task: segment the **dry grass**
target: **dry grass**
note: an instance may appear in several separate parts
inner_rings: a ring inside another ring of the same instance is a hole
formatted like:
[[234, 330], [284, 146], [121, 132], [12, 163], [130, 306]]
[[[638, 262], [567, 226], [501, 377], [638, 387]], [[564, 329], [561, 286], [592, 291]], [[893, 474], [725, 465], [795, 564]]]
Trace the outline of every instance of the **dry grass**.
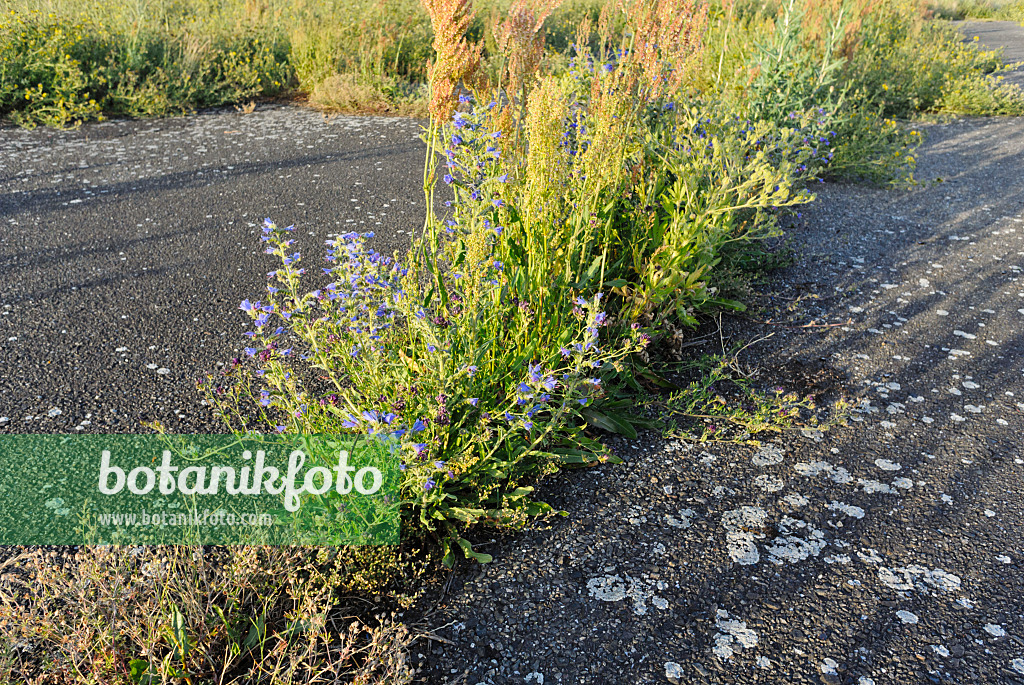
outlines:
[[322, 111], [332, 113], [353, 114], [357, 113], [419, 117], [427, 117], [427, 106], [425, 98], [419, 96], [417, 91], [405, 98], [396, 98], [385, 93], [383, 89], [370, 80], [362, 78], [355, 74], [344, 74], [336, 73], [326, 78], [315, 86], [309, 98], [309, 104]]
[[387, 616], [377, 617], [371, 626], [353, 618], [336, 597], [341, 581], [338, 567], [321, 551], [298, 548], [198, 548], [88, 547], [69, 557], [32, 552], [8, 560], [0, 570], [0, 682], [39, 685], [114, 685], [176, 683], [219, 685], [261, 683], [270, 685], [350, 683], [395, 685], [410, 682], [412, 675], [406, 652], [412, 639], [407, 629]]

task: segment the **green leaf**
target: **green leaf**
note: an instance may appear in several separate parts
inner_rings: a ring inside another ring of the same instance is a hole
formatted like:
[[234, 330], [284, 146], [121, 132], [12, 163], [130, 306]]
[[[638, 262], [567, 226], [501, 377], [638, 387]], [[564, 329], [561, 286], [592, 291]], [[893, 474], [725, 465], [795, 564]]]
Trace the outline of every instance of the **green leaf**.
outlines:
[[485, 515], [485, 510], [472, 508], [449, 507], [444, 510], [448, 518], [452, 518], [469, 523], [475, 522]]
[[659, 387], [676, 390], [680, 389], [678, 385], [666, 379], [654, 372], [648, 369], [646, 369], [636, 374], [645, 380]]
[[636, 439], [637, 435], [636, 431], [630, 423], [620, 417], [616, 416], [607, 415], [592, 409], [583, 409], [580, 413], [594, 425], [606, 431], [624, 435], [632, 439]]
[[264, 642], [266, 635], [266, 623], [264, 614], [261, 614], [254, 619], [250, 619], [251, 621], [250, 629], [246, 638], [243, 643], [245, 648], [251, 650]]
[[467, 557], [474, 559], [480, 563], [488, 563], [492, 561], [492, 556], [487, 554], [474, 552], [471, 544], [467, 539], [460, 538], [456, 541]]
[[180, 659], [184, 662], [188, 655], [190, 646], [184, 617], [178, 607], [174, 605], [171, 609], [170, 623], [171, 621], [172, 638], [177, 650]]
[[539, 455], [546, 456], [562, 464], [588, 464], [596, 460], [592, 453], [579, 450], [560, 450], [562, 449], [551, 452], [538, 452]]
[[150, 662], [140, 659], [133, 659], [129, 661], [129, 678], [135, 683], [142, 685], [151, 685], [154, 681], [153, 675], [149, 671]]

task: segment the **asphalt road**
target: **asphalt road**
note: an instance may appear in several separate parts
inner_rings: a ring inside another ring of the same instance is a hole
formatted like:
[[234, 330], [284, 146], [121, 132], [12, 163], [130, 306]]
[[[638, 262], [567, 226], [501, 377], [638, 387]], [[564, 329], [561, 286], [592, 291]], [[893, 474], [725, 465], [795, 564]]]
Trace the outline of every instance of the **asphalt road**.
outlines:
[[249, 114], [223, 110], [174, 119], [90, 123], [72, 131], [0, 129], [0, 432], [146, 432], [140, 422], [158, 419], [174, 432], [218, 432], [219, 426], [203, 409], [193, 382], [239, 353], [247, 319], [237, 306], [243, 299], [263, 293], [267, 272], [277, 266], [257, 240], [263, 217], [297, 227], [298, 246], [316, 273], [329, 235], [347, 230], [374, 231], [373, 248], [386, 253], [403, 249], [423, 220], [422, 180], [423, 150], [417, 121], [382, 117], [324, 117], [316, 112], [289, 106], [264, 106]]

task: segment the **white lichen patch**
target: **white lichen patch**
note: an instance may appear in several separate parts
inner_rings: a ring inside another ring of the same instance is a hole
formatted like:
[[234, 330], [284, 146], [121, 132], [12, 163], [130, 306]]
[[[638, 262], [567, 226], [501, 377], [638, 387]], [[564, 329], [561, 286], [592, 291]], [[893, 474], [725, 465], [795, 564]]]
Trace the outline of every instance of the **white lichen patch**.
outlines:
[[782, 463], [784, 456], [781, 448], [773, 444], [768, 444], [763, 446], [752, 456], [751, 461], [754, 466], [764, 467]]
[[726, 531], [727, 550], [730, 557], [734, 562], [743, 565], [752, 565], [758, 563], [761, 558], [755, 541], [766, 536], [761, 532], [768, 518], [766, 512], [759, 507], [751, 506], [744, 506], [737, 509], [725, 512], [722, 517], [722, 524]]
[[842, 484], [849, 483], [852, 479], [851, 475], [845, 468], [837, 466], [825, 461], [817, 461], [810, 463], [801, 462], [794, 465], [794, 469], [797, 473], [806, 477], [814, 477], [820, 475], [824, 475], [837, 483]]
[[1006, 636], [1006, 632], [1000, 625], [991, 623], [985, 625], [983, 629], [988, 633], [994, 637], [998, 638]]
[[678, 518], [668, 515], [665, 516], [666, 522], [669, 526], [684, 529], [689, 528], [692, 524], [693, 519], [697, 516], [696, 512], [691, 509], [681, 509]]
[[1024, 676], [1024, 658], [1014, 658], [1010, 663], [1010, 668], [1014, 671]]
[[780, 477], [769, 474], [761, 474], [754, 479], [754, 484], [763, 491], [770, 493], [774, 493], [780, 491], [784, 486], [784, 482]]
[[809, 504], [809, 499], [801, 494], [793, 493], [782, 498], [783, 501], [795, 508], [800, 508]]
[[911, 489], [913, 486], [913, 481], [908, 478], [896, 478], [892, 483], [892, 488], [903, 489]]
[[880, 564], [883, 560], [874, 549], [868, 549], [866, 553], [858, 551], [856, 553], [862, 562], [872, 564]]
[[840, 663], [831, 658], [825, 658], [820, 667], [821, 672], [826, 675], [837, 675], [838, 673], [837, 669]]
[[766, 548], [771, 562], [780, 565], [787, 563], [796, 563], [812, 556], [817, 557], [827, 544], [821, 531], [806, 522], [784, 516], [779, 525], [780, 535], [773, 540]]
[[862, 486], [864, 492], [869, 494], [874, 493], [879, 493], [894, 494], [897, 492], [889, 485], [875, 480], [862, 478], [858, 480], [858, 484]]
[[896, 612], [896, 616], [905, 624], [917, 624], [919, 620], [918, 616], [911, 612], [902, 610]]
[[737, 649], [751, 649], [757, 645], [758, 639], [756, 632], [748, 628], [745, 622], [731, 618], [727, 610], [718, 609], [716, 613], [716, 627], [719, 631], [714, 637], [715, 646], [711, 650], [721, 658], [731, 658]]
[[667, 662], [664, 664], [665, 672], [665, 676], [670, 682], [677, 683], [679, 682], [683, 675], [683, 670], [680, 664], [673, 662]]
[[959, 590], [961, 586], [961, 578], [941, 569], [930, 569], [917, 565], [910, 566], [891, 569], [884, 567], [879, 567], [879, 578], [882, 583], [895, 590], [902, 591], [916, 590], [925, 592], [932, 589], [948, 592]]
[[932, 645], [933, 651], [938, 655], [942, 657], [948, 657], [950, 654], [949, 650], [945, 646], [939, 645]]
[[898, 471], [903, 467], [899, 464], [886, 459], [878, 459], [873, 463], [879, 468], [886, 471]]
[[657, 608], [664, 610], [668, 608], [668, 601], [655, 595], [655, 590], [664, 590], [666, 586], [661, 580], [656, 583], [635, 579], [627, 575], [625, 580], [617, 574], [591, 578], [587, 583], [588, 592], [593, 598], [607, 602], [617, 602], [628, 598], [633, 601], [633, 612], [637, 615], [644, 615], [648, 612], [647, 601], [651, 601]]
[[844, 503], [833, 500], [828, 508], [831, 510], [840, 512], [854, 518], [860, 519], [864, 517], [865, 513], [862, 508]]
[[850, 556], [843, 554], [838, 554], [836, 555], [829, 555], [823, 558], [825, 563], [832, 564], [849, 564], [852, 560]]

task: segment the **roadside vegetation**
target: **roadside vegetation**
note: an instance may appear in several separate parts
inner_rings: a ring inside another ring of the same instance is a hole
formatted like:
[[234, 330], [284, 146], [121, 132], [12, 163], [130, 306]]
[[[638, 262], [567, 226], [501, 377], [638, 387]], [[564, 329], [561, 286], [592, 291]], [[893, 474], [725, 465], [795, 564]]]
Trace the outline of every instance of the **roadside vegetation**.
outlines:
[[984, 20], [1015, 21], [1024, 25], [1024, 3], [1020, 0], [938, 0], [929, 3], [929, 8], [938, 18], [954, 20]]
[[562, 469], [616, 461], [606, 436], [668, 425], [696, 440], [755, 440], [761, 432], [824, 427], [828, 420], [809, 398], [751, 384], [732, 353], [690, 364], [691, 383], [678, 387], [657, 348], [715, 312], [744, 309], [737, 285], [767, 262], [762, 247], [826, 177], [898, 185], [912, 184], [919, 133], [900, 121], [922, 112], [1022, 113], [1024, 100], [986, 76], [999, 66], [998, 54], [979, 52], [912, 0], [704, 4], [690, 0], [632, 0], [620, 3], [533, 1], [472, 6], [468, 0], [425, 0], [423, 8], [412, 4], [314, 3], [110, 5], [87, 16], [83, 4], [9, 8], [0, 37], [0, 109], [17, 123], [64, 125], [109, 114], [157, 115], [296, 92], [345, 111], [424, 113], [426, 224], [406, 254], [379, 255], [370, 234], [342, 233], [312, 257], [291, 228], [265, 221], [262, 241], [274, 265], [264, 291], [240, 304], [252, 324], [243, 357], [200, 385], [206, 399], [234, 432], [387, 434], [402, 446], [403, 545], [399, 548], [296, 552], [228, 550], [215, 559], [203, 550], [87, 550], [76, 564], [12, 569], [0, 590], [0, 625], [7, 648], [0, 658], [0, 675], [14, 682], [190, 683], [409, 682], [408, 634], [387, 615], [359, 624], [378, 607], [407, 607], [428, 569], [490, 559], [478, 541], [555, 512], [537, 496], [537, 484]]
[[[261, 98], [297, 98], [328, 111], [426, 116], [432, 35], [429, 13], [415, 0], [380, 3], [363, 0], [226, 0], [218, 3], [195, 0], [134, 0], [127, 2], [68, 0], [0, 0], [0, 116], [20, 125], [66, 126], [110, 116], [167, 116], [230, 103], [242, 107]], [[841, 49], [845, 57], [860, 55], [855, 65], [895, 79], [869, 79], [859, 97], [887, 102], [887, 116], [909, 117], [920, 110], [970, 114], [1005, 114], [1020, 110], [1009, 92], [996, 92], [986, 75], [1000, 64], [996, 56], [963, 47], [954, 31], [942, 22], [924, 22], [924, 16], [1013, 18], [1024, 21], [1024, 7], [1018, 2], [901, 2], [898, 15], [885, 8], [894, 4], [876, 0], [860, 18], [848, 22]], [[704, 38], [709, 59], [704, 66], [704, 89], [724, 79], [731, 85], [746, 87], [750, 59], [773, 32], [781, 0], [713, 1]], [[584, 18], [596, 23], [603, 0], [567, 0], [554, 7], [545, 23], [545, 71], [557, 66]], [[470, 39], [481, 46], [481, 70], [489, 75], [500, 69], [502, 55], [493, 30], [506, 14], [512, 0], [480, 0], [466, 29]], [[820, 23], [822, 12], [810, 4], [811, 24]]]

